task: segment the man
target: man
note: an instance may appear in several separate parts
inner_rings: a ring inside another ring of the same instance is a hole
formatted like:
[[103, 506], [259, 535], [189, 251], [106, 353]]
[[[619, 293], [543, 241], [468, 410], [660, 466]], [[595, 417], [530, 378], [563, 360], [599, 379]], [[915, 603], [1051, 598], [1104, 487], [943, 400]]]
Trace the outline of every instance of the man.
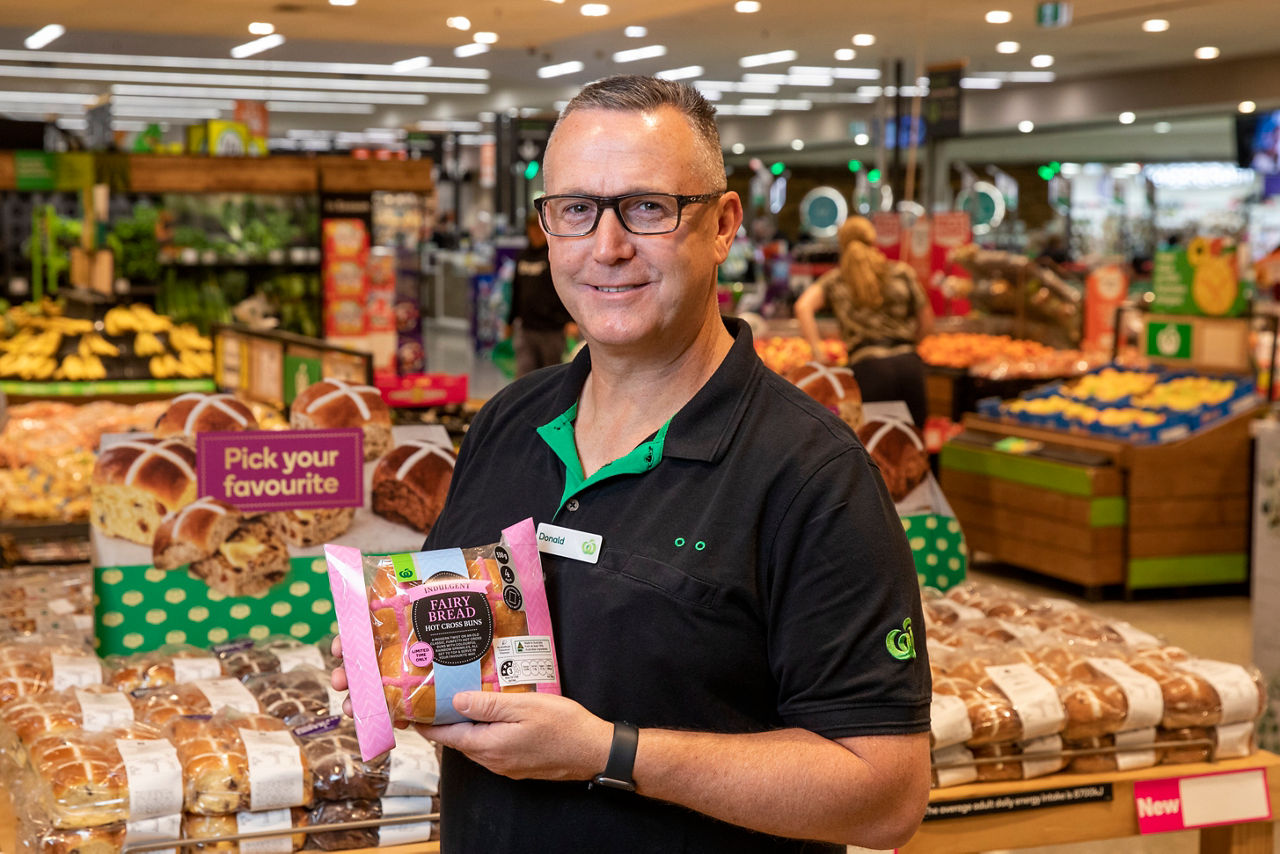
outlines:
[[512, 297], [507, 319], [508, 334], [512, 336], [516, 363], [516, 378], [521, 377], [539, 368], [559, 364], [563, 359], [567, 335], [576, 335], [576, 330], [553, 285], [548, 256], [548, 242], [539, 222], [538, 214], [534, 213], [527, 219], [526, 228], [529, 245], [517, 258], [512, 286]]
[[595, 562], [542, 554], [564, 695], [467, 692], [455, 697], [455, 708], [475, 722], [423, 728], [424, 734], [444, 744], [442, 835], [444, 852], [719, 852], [842, 851], [843, 847], [801, 839], [891, 848], [909, 839], [922, 815], [929, 785], [928, 716], [930, 692], [919, 599], [908, 546], [884, 487], [852, 433], [837, 418], [761, 365], [744, 324], [718, 316], [715, 275], [742, 220], [740, 200], [726, 189], [713, 109], [690, 87], [649, 78], [615, 77], [590, 85], [568, 105], [553, 133], [545, 160], [548, 195], [539, 201], [556, 287], [588, 346], [570, 365], [542, 371], [501, 391], [477, 417], [462, 448], [447, 504], [428, 539], [427, 549], [495, 541], [499, 528], [524, 517], [603, 536]]

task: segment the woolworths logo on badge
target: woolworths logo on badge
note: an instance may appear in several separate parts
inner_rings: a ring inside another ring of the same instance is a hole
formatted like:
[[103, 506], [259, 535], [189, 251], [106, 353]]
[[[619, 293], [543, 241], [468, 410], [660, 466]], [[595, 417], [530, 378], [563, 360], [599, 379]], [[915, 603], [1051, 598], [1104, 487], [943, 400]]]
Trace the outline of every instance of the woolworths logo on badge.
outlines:
[[540, 552], [595, 564], [598, 559], [598, 553], [602, 545], [602, 536], [594, 534], [544, 523], [538, 526], [537, 531], [538, 548]]
[[889, 632], [886, 637], [886, 648], [895, 659], [902, 660], [908, 660], [916, 658], [916, 653], [913, 633], [911, 625], [911, 618], [903, 620], [902, 629], [895, 629]]

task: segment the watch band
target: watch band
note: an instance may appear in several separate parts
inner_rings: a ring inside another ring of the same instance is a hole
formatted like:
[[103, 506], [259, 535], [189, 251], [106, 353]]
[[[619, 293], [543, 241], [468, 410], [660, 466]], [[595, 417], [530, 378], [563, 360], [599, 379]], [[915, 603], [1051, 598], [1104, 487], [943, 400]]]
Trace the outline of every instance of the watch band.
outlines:
[[597, 785], [629, 792], [636, 792], [636, 785], [633, 779], [633, 772], [638, 743], [639, 729], [628, 722], [616, 721], [614, 727], [612, 742], [605, 769], [591, 780], [591, 786]]

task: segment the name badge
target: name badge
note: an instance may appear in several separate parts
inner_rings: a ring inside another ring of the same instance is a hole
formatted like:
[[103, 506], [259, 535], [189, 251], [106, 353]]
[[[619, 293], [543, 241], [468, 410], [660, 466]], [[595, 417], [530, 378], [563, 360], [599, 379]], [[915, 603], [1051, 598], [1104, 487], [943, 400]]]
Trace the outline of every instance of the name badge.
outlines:
[[562, 527], [542, 522], [537, 528], [538, 551], [545, 553], [595, 564], [597, 561], [603, 538], [599, 535]]

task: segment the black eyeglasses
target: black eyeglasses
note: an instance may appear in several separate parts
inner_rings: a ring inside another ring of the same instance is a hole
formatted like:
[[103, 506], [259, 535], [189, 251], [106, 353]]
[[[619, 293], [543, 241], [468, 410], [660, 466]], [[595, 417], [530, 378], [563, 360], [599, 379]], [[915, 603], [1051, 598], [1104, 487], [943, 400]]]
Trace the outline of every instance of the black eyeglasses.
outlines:
[[595, 231], [605, 210], [612, 209], [627, 232], [639, 235], [659, 235], [673, 232], [679, 227], [683, 210], [687, 205], [717, 200], [726, 190], [696, 195], [686, 195], [662, 193], [635, 193], [610, 197], [582, 195], [553, 195], [543, 196], [533, 201], [544, 229], [550, 235], [560, 237], [578, 237], [590, 235]]

